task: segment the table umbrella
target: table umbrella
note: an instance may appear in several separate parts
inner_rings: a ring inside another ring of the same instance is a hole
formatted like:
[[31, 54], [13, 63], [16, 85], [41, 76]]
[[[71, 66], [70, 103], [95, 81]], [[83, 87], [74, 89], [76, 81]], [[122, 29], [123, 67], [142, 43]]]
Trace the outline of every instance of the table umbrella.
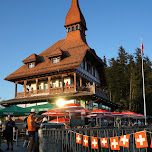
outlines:
[[129, 118], [129, 122], [130, 122], [130, 118], [134, 118], [132, 117], [137, 116], [137, 113], [129, 111], [124, 111], [126, 112], [121, 112], [122, 115], [123, 113], [123, 118]]
[[99, 114], [103, 114], [112, 113], [109, 111], [100, 109], [98, 110], [94, 110], [89, 113]]
[[99, 121], [100, 119], [100, 127], [101, 125], [101, 118], [107, 116], [106, 115], [106, 114], [111, 113], [111, 112], [107, 110], [100, 109], [98, 110], [94, 110], [89, 113], [92, 114], [97, 114], [96, 118], [97, 126], [98, 124], [98, 118], [100, 118]]
[[43, 115], [49, 116], [53, 116], [57, 117], [57, 121], [59, 116], [60, 117], [64, 116], [65, 117], [69, 115], [66, 113], [60, 112], [53, 110], [49, 111], [48, 111], [42, 114]]
[[137, 113], [129, 111], [124, 111], [126, 112], [121, 112], [121, 114], [126, 115], [137, 115]]
[[141, 114], [137, 114], [135, 115], [129, 115], [127, 116], [126, 114], [126, 118], [141, 119], [143, 119], [148, 118]]
[[54, 116], [67, 116], [69, 114], [66, 113], [53, 110], [52, 110], [45, 112], [41, 115]]
[[129, 120], [130, 123], [130, 118], [135, 118], [133, 117], [137, 115], [137, 113], [129, 111], [124, 111], [126, 112], [120, 112], [124, 115], [123, 118], [128, 118]]
[[70, 110], [70, 113], [81, 113], [81, 119], [84, 119], [82, 118], [88, 116], [85, 114], [90, 112], [91, 111], [85, 108], [83, 109]]
[[83, 109], [70, 110], [72, 111], [70, 112], [76, 113], [83, 112], [87, 113], [91, 112], [91, 111], [85, 108]]
[[64, 106], [60, 107], [56, 107], [55, 110], [74, 110], [72, 109], [77, 110], [83, 109], [85, 108], [81, 106], [81, 105], [73, 103], [68, 103], [70, 104], [65, 104]]
[[61, 118], [57, 119], [54, 119], [48, 122], [51, 123], [66, 123], [66, 124], [70, 122], [69, 118]]
[[81, 106], [81, 105], [73, 103], [68, 103], [70, 104], [65, 104], [64, 106], [60, 107], [56, 107], [55, 110], [57, 111], [68, 112], [69, 114], [70, 120], [71, 118], [71, 110], [80, 110], [85, 108]]
[[120, 125], [121, 123], [121, 118], [125, 115], [120, 112], [110, 112], [112, 113], [107, 113], [106, 116], [109, 116], [114, 118], [114, 128], [116, 125], [116, 118], [119, 117], [120, 117]]

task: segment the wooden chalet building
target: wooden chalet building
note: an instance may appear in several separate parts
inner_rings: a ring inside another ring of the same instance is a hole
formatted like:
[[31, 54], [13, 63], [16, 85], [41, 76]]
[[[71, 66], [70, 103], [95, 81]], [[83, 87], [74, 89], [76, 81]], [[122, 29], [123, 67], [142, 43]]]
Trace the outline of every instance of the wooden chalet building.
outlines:
[[[109, 97], [107, 92], [103, 88], [107, 85], [104, 68], [104, 64], [102, 60], [96, 55], [95, 50], [90, 48], [87, 43], [86, 38], [85, 32], [87, 29], [86, 22], [82, 13], [79, 7], [78, 0], [72, 0], [72, 4], [70, 9], [66, 17], [65, 23], [64, 27], [67, 29], [67, 34], [65, 39], [60, 40], [41, 53], [37, 55], [38, 54], [33, 54], [28, 57], [22, 61], [24, 65], [11, 74], [4, 79], [15, 83], [15, 98], [7, 101], [2, 101], [0, 105], [7, 106], [18, 104], [23, 104], [43, 102], [48, 102], [53, 103], [59, 98], [63, 98], [67, 100], [74, 99], [76, 102], [85, 101], [85, 105], [90, 105], [93, 103], [98, 103], [100, 107], [101, 104], [112, 108], [113, 110], [119, 106], [109, 101]], [[18, 86], [19, 84], [23, 86], [23, 91], [18, 93]]]

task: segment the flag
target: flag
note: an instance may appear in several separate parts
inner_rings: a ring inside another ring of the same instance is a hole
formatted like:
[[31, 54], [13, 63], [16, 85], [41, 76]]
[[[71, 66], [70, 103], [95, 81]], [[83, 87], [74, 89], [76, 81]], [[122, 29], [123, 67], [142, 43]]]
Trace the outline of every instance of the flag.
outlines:
[[98, 139], [96, 137], [92, 137], [91, 140], [91, 148], [94, 149], [98, 149]]
[[120, 150], [119, 143], [119, 138], [117, 137], [111, 137], [110, 140], [111, 150]]
[[141, 40], [141, 53], [143, 53], [143, 44]]
[[108, 138], [100, 138], [101, 144], [101, 148], [108, 148]]
[[140, 132], [135, 133], [136, 149], [137, 148], [143, 148], [148, 147], [147, 137], [146, 136], [146, 132], [144, 131]]
[[81, 135], [77, 133], [76, 134], [76, 143], [81, 144]]
[[120, 138], [120, 143], [119, 144], [120, 146], [129, 148], [129, 143], [130, 135], [129, 134], [127, 135], [122, 135]]
[[88, 147], [88, 136], [83, 136], [83, 146]]

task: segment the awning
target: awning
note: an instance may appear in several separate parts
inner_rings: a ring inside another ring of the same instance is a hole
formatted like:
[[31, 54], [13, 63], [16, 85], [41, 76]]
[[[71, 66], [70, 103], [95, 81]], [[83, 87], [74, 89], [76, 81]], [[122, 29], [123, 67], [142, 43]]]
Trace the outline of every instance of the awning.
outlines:
[[38, 112], [43, 112], [41, 111], [45, 112], [43, 111], [49, 111], [55, 108], [55, 105], [53, 104], [42, 104], [44, 105], [39, 105], [26, 108], [28, 109], [32, 109], [33, 108]]
[[16, 116], [26, 116], [30, 114], [30, 109], [24, 108], [22, 108], [18, 106], [14, 105], [15, 106], [12, 106], [5, 108], [0, 109], [0, 116], [5, 116], [9, 115]]

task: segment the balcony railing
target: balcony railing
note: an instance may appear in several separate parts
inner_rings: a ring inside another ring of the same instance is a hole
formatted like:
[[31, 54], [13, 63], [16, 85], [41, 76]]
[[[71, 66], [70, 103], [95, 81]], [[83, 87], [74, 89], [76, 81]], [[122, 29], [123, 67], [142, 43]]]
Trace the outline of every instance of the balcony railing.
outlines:
[[17, 97], [24, 97], [24, 92], [18, 92], [17, 95]]
[[47, 89], [43, 89], [37, 90], [37, 92], [36, 94], [36, 90], [28, 91], [25, 92], [27, 93], [22, 92], [18, 92], [16, 97], [19, 98], [23, 97], [36, 96], [41, 95], [52, 94], [65, 92], [69, 92], [74, 91], [74, 85], [70, 85], [72, 86], [64, 86], [64, 88], [60, 87], [52, 88], [49, 89], [51, 90]]
[[[48, 89], [43, 89], [37, 90], [37, 93], [36, 90], [30, 91], [26, 91], [26, 93], [22, 92], [18, 92], [16, 97], [18, 98], [25, 97], [36, 96], [49, 94], [53, 94], [66, 92], [70, 92], [75, 91], [75, 89], [74, 85], [70, 85], [68, 86], [64, 86], [64, 88], [62, 87], [50, 88], [50, 90]], [[108, 100], [109, 98], [108, 93], [106, 93], [103, 89], [99, 88], [94, 85], [90, 85], [92, 86], [84, 87], [77, 87], [77, 91], [81, 91], [92, 92], [90, 93], [95, 94], [103, 98]]]

